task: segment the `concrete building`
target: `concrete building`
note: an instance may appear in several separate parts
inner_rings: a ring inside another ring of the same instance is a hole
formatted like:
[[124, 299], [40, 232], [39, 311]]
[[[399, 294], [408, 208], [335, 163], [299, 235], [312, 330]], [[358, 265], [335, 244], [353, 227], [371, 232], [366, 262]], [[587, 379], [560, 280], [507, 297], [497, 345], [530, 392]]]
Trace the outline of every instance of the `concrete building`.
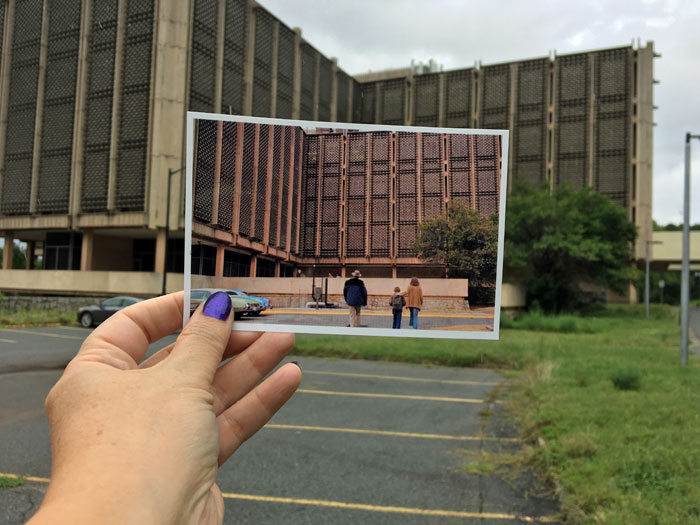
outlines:
[[[183, 256], [184, 142], [185, 112], [189, 110], [299, 119], [458, 127], [507, 128], [512, 131], [511, 180], [570, 182], [576, 187], [593, 186], [624, 206], [641, 231], [635, 254], [641, 259], [651, 228], [652, 74], [653, 48], [650, 44], [418, 75], [409, 68], [378, 81], [360, 83], [303, 39], [300, 30], [290, 28], [252, 0], [192, 0], [0, 0], [0, 231], [8, 244], [16, 238], [27, 243], [30, 263], [41, 253], [44, 271], [9, 271], [11, 258], [4, 257], [0, 291], [66, 292], [88, 288], [95, 293], [159, 293], [162, 274], [169, 271], [168, 289], [180, 289]], [[201, 269], [212, 263], [210, 249], [194, 253]]]

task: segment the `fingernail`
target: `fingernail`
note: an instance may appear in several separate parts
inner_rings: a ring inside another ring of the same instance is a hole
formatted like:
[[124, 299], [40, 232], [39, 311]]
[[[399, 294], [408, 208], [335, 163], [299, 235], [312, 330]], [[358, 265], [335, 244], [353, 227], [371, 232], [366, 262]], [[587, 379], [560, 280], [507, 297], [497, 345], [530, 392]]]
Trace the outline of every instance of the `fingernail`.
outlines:
[[300, 370], [302, 370], [302, 368], [300, 364], [296, 361], [290, 361], [294, 364], [298, 367], [299, 367]]
[[223, 321], [228, 319], [232, 306], [231, 298], [224, 292], [216, 292], [207, 299], [203, 307], [202, 313], [206, 316], [216, 318]]

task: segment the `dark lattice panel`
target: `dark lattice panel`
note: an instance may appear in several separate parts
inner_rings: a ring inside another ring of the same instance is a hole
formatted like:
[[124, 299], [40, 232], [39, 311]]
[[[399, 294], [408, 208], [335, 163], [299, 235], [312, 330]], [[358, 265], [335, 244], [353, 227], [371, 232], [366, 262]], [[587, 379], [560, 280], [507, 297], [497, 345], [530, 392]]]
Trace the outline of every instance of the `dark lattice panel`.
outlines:
[[586, 186], [588, 169], [588, 103], [589, 97], [588, 56], [585, 54], [557, 57], [558, 70], [557, 79], [557, 94], [555, 111], [557, 123], [555, 130], [556, 152], [555, 179], [557, 183], [569, 182], [575, 190]]
[[7, 126], [1, 213], [7, 215], [29, 213], [36, 104], [42, 19], [42, 0], [17, 0], [15, 7], [14, 29], [12, 47], [12, 59], [10, 71], [10, 88], [7, 115]]
[[299, 129], [295, 129], [294, 152], [292, 174], [292, 207], [290, 211], [291, 215], [291, 233], [292, 237], [290, 241], [291, 251], [297, 255], [299, 252], [299, 239], [298, 230], [300, 215], [297, 211], [300, 203], [299, 186], [301, 174], [300, 169], [301, 157], [303, 150], [303, 132]]
[[317, 199], [318, 193], [318, 175], [319, 169], [320, 141], [319, 136], [312, 136], [305, 136], [304, 147], [304, 152], [302, 218], [302, 255], [312, 257], [316, 255]]
[[194, 0], [194, 9], [192, 31], [190, 83], [189, 109], [192, 111], [213, 112], [214, 108], [216, 68], [217, 32], [218, 14], [218, 3], [211, 0]]
[[376, 83], [366, 83], [360, 84], [361, 92], [361, 123], [376, 123]]
[[301, 60], [301, 82], [300, 105], [300, 119], [305, 120], [313, 120], [314, 116], [314, 92], [316, 72], [316, 59], [317, 51], [307, 43], [300, 44]]
[[127, 10], [127, 22], [120, 99], [120, 112], [119, 139], [115, 204], [117, 209], [127, 211], [140, 211], [144, 209], [146, 171], [147, 167], [147, 149], [150, 109], [149, 103], [154, 16], [154, 0], [129, 0]]
[[471, 127], [472, 118], [471, 93], [471, 69], [466, 69], [449, 72], [445, 74], [445, 127]]
[[471, 149], [473, 136], [469, 135], [454, 134], [449, 136], [448, 144], [449, 150], [448, 156], [449, 168], [449, 182], [450, 198], [452, 200], [471, 207], [471, 197], [472, 193], [471, 182], [471, 172], [472, 166]]
[[322, 155], [321, 202], [321, 212], [320, 253], [321, 257], [339, 256], [340, 218], [341, 178], [342, 148], [342, 135], [326, 135], [321, 138]]
[[244, 128], [242, 164], [241, 187], [241, 194], [239, 216], [239, 233], [244, 236], [250, 236], [252, 231], [253, 199], [254, 187], [256, 175], [255, 170], [255, 158], [256, 128], [255, 124], [245, 123]]
[[321, 55], [319, 65], [319, 84], [318, 107], [318, 121], [330, 121], [330, 109], [332, 90], [332, 81], [333, 63], [323, 55]]
[[411, 256], [416, 255], [413, 246], [417, 232], [418, 219], [417, 182], [417, 134], [400, 132], [397, 141], [397, 196], [398, 250], [398, 256]]
[[86, 212], [106, 211], [108, 203], [109, 158], [111, 134], [115, 52], [117, 29], [118, 0], [105, 0], [93, 5], [90, 29], [88, 58], [86, 116], [84, 141], [83, 174], [81, 188], [81, 211]]
[[367, 135], [363, 133], [349, 133], [348, 138], [348, 152], [346, 178], [347, 182], [346, 213], [346, 254], [350, 257], [365, 256], [365, 228], [367, 219], [366, 212]]
[[474, 142], [476, 170], [476, 194], [477, 208], [481, 215], [486, 217], [498, 212], [499, 196], [499, 187], [500, 167], [499, 157], [500, 153], [499, 136], [485, 135], [477, 135], [473, 137]]
[[544, 180], [546, 172], [547, 107], [546, 100], [546, 87], [549, 74], [549, 59], [535, 60], [518, 63], [516, 120], [514, 134], [514, 145], [515, 149], [514, 164], [510, 169], [516, 179], [526, 181], [537, 187]]
[[423, 211], [423, 219], [432, 219], [442, 214], [444, 201], [443, 188], [442, 159], [443, 155], [442, 151], [443, 143], [441, 135], [437, 134], [426, 133], [421, 135], [422, 145], [422, 156], [421, 179]]
[[2, 67], [2, 62], [3, 40], [4, 34], [5, 14], [6, 2], [2, 1], [4, 2], [0, 2], [0, 70]]
[[260, 125], [259, 129], [257, 165], [257, 188], [255, 194], [255, 213], [254, 230], [251, 237], [260, 241], [264, 240], [265, 230], [265, 220], [267, 211], [266, 206], [267, 178], [268, 162], [270, 135], [270, 126], [266, 125]]
[[49, 28], [43, 114], [42, 119], [38, 190], [36, 208], [39, 213], [67, 213], [69, 208], [73, 133], [79, 43], [80, 39], [81, 0], [53, 0], [49, 5]]
[[289, 200], [291, 179], [290, 170], [292, 165], [293, 145], [293, 138], [294, 128], [287, 126], [284, 129], [284, 138], [283, 142], [284, 154], [284, 160], [282, 168], [282, 175], [281, 179], [282, 189], [282, 201], [280, 212], [280, 221], [281, 229], [279, 233], [279, 241], [278, 246], [282, 249], [286, 249], [288, 234], [288, 223], [290, 214], [294, 214], [294, 211], [289, 209]]
[[194, 205], [193, 216], [194, 221], [206, 224], [210, 223], [212, 219], [214, 188], [216, 181], [216, 175], [215, 171], [216, 165], [217, 135], [217, 121], [209, 120], [197, 120], [197, 143], [193, 198]]
[[413, 106], [414, 116], [414, 120], [413, 124], [416, 126], [438, 126], [439, 122], [439, 100], [440, 96], [439, 87], [439, 74], [427, 74], [418, 76], [414, 78]]
[[279, 27], [278, 48], [276, 110], [276, 117], [281, 118], [292, 118], [293, 91], [295, 47], [295, 36], [294, 32], [280, 23]]
[[254, 60], [253, 87], [253, 103], [252, 112], [254, 116], [258, 116], [269, 117], [271, 106], [271, 72], [273, 53], [273, 17], [263, 9], [257, 8], [255, 12], [255, 37]]
[[337, 79], [336, 108], [336, 122], [349, 122], [348, 101], [349, 94], [350, 78], [342, 71], [338, 70], [336, 75]]
[[404, 125], [404, 103], [406, 95], [406, 83], [405, 79], [398, 79], [396, 80], [388, 80], [380, 83], [380, 96], [379, 107], [380, 123], [385, 124]]
[[221, 112], [231, 114], [243, 114], [244, 83], [244, 67], [247, 38], [248, 18], [248, 11], [246, 7], [246, 0], [226, 0], [224, 36], [224, 46]]
[[233, 207], [237, 162], [240, 162], [236, 154], [238, 145], [238, 124], [234, 122], [224, 122], [222, 133], [222, 145], [218, 207], [217, 226], [231, 232], [234, 211]]
[[350, 82], [353, 87], [352, 96], [352, 106], [350, 115], [351, 117], [351, 122], [357, 123], [362, 122], [363, 98], [363, 93], [361, 84], [352, 78], [351, 77]]
[[370, 193], [370, 255], [376, 257], [385, 257], [390, 255], [390, 184], [391, 162], [391, 134], [386, 132], [376, 132], [371, 134], [372, 138]]
[[272, 168], [271, 187], [271, 196], [269, 214], [269, 231], [268, 244], [274, 246], [278, 246], [279, 199], [281, 187], [281, 174], [283, 147], [282, 141], [283, 135], [283, 128], [280, 126], [272, 126], [273, 136]]
[[482, 84], [479, 128], [500, 129], [508, 129], [509, 125], [509, 121], [508, 117], [510, 106], [510, 65], [504, 63], [503, 65], [487, 66], [481, 70]]
[[615, 202], [626, 207], [629, 198], [628, 179], [628, 163], [630, 143], [629, 132], [631, 79], [630, 64], [630, 50], [626, 48], [601, 52], [596, 55], [595, 83], [596, 97], [596, 127], [595, 132], [596, 142], [595, 189], [608, 196]]

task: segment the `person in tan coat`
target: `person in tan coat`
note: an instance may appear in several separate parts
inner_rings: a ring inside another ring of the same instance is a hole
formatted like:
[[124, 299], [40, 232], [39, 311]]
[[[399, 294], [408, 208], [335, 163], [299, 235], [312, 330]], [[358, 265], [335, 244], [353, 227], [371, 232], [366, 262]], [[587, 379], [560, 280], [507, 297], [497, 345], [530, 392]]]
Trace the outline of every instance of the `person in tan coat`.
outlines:
[[417, 329], [418, 317], [418, 313], [423, 305], [423, 295], [418, 278], [414, 276], [411, 280], [409, 285], [406, 290], [402, 294], [406, 299], [406, 306], [409, 309], [410, 315], [409, 325], [416, 329]]

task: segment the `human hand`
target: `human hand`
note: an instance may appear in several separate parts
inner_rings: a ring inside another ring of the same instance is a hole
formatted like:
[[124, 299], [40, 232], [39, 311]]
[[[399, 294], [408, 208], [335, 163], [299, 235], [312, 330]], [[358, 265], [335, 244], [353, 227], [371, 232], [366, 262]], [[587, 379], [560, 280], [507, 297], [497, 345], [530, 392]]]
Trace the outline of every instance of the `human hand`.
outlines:
[[[45, 400], [51, 434], [52, 478], [45, 500], [31, 523], [222, 523], [224, 508], [223, 497], [215, 482], [218, 468], [238, 447], [264, 425], [294, 393], [301, 380], [301, 369], [293, 364], [285, 365], [257, 386], [293, 346], [293, 334], [232, 332], [233, 316], [229, 296], [214, 294], [196, 311], [173, 345], [168, 346], [139, 365], [149, 345], [182, 327], [183, 292], [134, 304], [114, 315], [91, 333]], [[219, 367], [221, 361], [238, 354], [236, 358]]]

